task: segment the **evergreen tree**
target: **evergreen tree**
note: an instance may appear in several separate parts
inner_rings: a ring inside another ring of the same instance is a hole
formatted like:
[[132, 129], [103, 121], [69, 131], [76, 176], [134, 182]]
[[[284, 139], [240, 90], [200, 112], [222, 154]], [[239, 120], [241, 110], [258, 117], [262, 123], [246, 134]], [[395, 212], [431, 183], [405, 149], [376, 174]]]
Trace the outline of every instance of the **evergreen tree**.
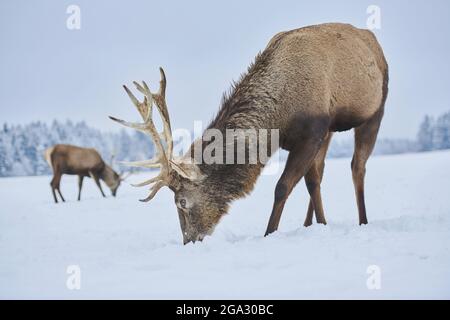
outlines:
[[423, 120], [420, 126], [419, 131], [417, 137], [417, 139], [419, 151], [428, 151], [433, 149], [433, 119], [427, 115]]
[[437, 122], [436, 120], [435, 135], [437, 136], [436, 147], [438, 149], [449, 149], [450, 147], [450, 112], [448, 112], [438, 117]]

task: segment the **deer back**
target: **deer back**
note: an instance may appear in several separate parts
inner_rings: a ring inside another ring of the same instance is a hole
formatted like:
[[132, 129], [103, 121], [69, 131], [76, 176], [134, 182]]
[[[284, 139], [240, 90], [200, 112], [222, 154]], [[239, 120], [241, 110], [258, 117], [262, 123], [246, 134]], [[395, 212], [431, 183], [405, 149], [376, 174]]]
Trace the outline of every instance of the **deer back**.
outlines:
[[71, 174], [83, 174], [88, 175], [90, 171], [93, 172], [98, 172], [104, 169], [105, 164], [99, 153], [95, 149], [78, 147], [71, 145], [58, 144], [54, 146], [51, 157], [53, 168], [58, 168], [62, 173]]

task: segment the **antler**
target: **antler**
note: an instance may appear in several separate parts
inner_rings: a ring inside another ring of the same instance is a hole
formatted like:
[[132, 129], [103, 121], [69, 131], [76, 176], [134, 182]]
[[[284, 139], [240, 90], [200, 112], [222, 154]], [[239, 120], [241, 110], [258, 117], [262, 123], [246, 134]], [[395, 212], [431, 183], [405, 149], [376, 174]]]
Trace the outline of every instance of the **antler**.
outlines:
[[[173, 140], [171, 130], [170, 120], [165, 99], [166, 79], [164, 71], [160, 67], [160, 73], [161, 77], [159, 90], [156, 94], [152, 93], [144, 80], [141, 84], [133, 82], [137, 89], [144, 94], [144, 99], [141, 103], [126, 86], [123, 86], [129, 97], [139, 112], [143, 120], [143, 123], [132, 123], [110, 116], [111, 119], [123, 125], [143, 132], [151, 136], [156, 148], [157, 152], [154, 158], [148, 160], [132, 162], [121, 162], [125, 165], [150, 168], [160, 167], [161, 170], [158, 176], [133, 186], [143, 186], [155, 183], [151, 188], [151, 192], [147, 198], [140, 200], [146, 202], [152, 199], [159, 190], [164, 186], [168, 186], [170, 182], [170, 176], [173, 147]], [[155, 102], [163, 123], [163, 137], [159, 134], [156, 127], [153, 122], [152, 115], [153, 101]], [[167, 150], [164, 149], [161, 138], [164, 139], [167, 145]]]
[[135, 171], [133, 170], [131, 170], [127, 172], [121, 172], [119, 175], [121, 181], [124, 181], [129, 177], [135, 173]]

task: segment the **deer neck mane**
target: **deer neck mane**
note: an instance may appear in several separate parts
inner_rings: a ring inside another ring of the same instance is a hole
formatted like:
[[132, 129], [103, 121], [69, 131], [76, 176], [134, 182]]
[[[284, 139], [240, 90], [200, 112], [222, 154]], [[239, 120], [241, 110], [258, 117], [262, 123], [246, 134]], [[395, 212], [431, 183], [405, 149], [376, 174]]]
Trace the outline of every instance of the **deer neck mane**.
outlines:
[[[209, 127], [209, 129], [214, 129], [219, 130], [222, 134], [223, 140], [222, 144], [223, 155], [221, 163], [206, 163], [204, 157], [199, 167], [201, 171], [213, 185], [217, 187], [224, 197], [231, 201], [237, 199], [247, 196], [253, 189], [255, 184], [265, 165], [258, 157], [256, 163], [250, 163], [248, 158], [249, 152], [249, 147], [245, 144], [245, 163], [241, 164], [237, 162], [236, 144], [233, 150], [234, 154], [232, 163], [228, 163], [226, 158], [227, 146], [226, 129], [255, 129], [248, 126], [244, 126], [245, 116], [239, 117], [238, 116], [233, 119], [224, 119], [224, 121], [219, 121], [215, 123], [215, 127]], [[210, 141], [202, 141], [202, 152], [209, 145]], [[234, 119], [240, 119], [236, 122]]]
[[[215, 129], [221, 131], [224, 138], [223, 141], [225, 151], [227, 129], [267, 129], [276, 128], [273, 121], [274, 117], [266, 110], [275, 110], [277, 97], [272, 95], [274, 91], [271, 87], [267, 85], [266, 79], [268, 64], [270, 59], [267, 54], [262, 53], [258, 55], [248, 69], [240, 78], [237, 82], [234, 82], [231, 88], [228, 92], [224, 93], [219, 111], [207, 129]], [[249, 164], [246, 158], [245, 164], [224, 164], [206, 164], [202, 162], [200, 166], [201, 171], [213, 182], [212, 185], [217, 186], [230, 200], [234, 200], [250, 194], [265, 164], [261, 163], [259, 157], [256, 164]], [[202, 141], [202, 147], [203, 151], [209, 142]], [[245, 151], [248, 155], [248, 148], [246, 145]], [[257, 79], [261, 81], [254, 81]]]

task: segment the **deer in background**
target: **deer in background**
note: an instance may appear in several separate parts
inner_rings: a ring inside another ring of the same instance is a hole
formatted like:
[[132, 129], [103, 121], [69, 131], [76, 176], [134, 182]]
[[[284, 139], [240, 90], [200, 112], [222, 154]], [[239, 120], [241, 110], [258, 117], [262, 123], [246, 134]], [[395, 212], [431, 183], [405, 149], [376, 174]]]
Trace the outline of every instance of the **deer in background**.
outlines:
[[53, 177], [50, 184], [55, 203], [59, 203], [55, 191], [57, 191], [63, 203], [65, 200], [60, 190], [60, 183], [62, 174], [78, 175], [78, 185], [79, 189], [78, 196], [78, 202], [81, 198], [81, 193], [84, 177], [90, 177], [94, 180], [100, 191], [103, 197], [105, 197], [100, 181], [102, 179], [110, 189], [113, 196], [115, 197], [119, 186], [123, 178], [108, 165], [104, 161], [96, 150], [91, 148], [84, 148], [76, 146], [64, 144], [58, 144], [45, 150], [45, 158], [53, 171]]
[[[383, 115], [388, 89], [388, 67], [381, 48], [372, 32], [345, 24], [331, 23], [302, 28], [280, 33], [273, 37], [263, 52], [259, 54], [248, 70], [233, 87], [231, 93], [224, 96], [220, 110], [207, 129], [215, 129], [223, 132], [227, 129], [279, 129], [279, 146], [290, 152], [284, 170], [275, 188], [274, 202], [265, 236], [277, 230], [285, 202], [297, 183], [304, 177], [310, 197], [310, 202], [304, 226], [311, 225], [314, 212], [318, 223], [326, 224], [320, 189], [324, 168], [324, 160], [333, 132], [355, 129], [355, 149], [351, 165], [359, 216], [359, 224], [367, 224], [364, 190], [365, 166], [374, 146]], [[183, 236], [184, 243], [198, 241], [211, 234], [223, 215], [227, 213], [230, 202], [250, 193], [263, 168], [264, 164], [214, 164], [196, 163], [194, 150], [197, 140], [183, 158], [177, 159], [172, 155], [173, 146], [170, 121], [165, 98], [167, 80], [161, 68], [160, 90], [153, 94], [145, 83], [133, 83], [144, 96], [142, 103], [125, 87], [127, 93], [143, 119], [143, 123], [130, 123], [111, 117], [115, 121], [150, 135], [156, 145], [157, 155], [151, 160], [132, 163], [130, 165], [162, 169], [159, 175], [137, 186], [152, 185], [150, 195], [142, 201], [150, 201], [161, 187], [167, 186], [173, 191]], [[152, 119], [152, 105], [155, 103], [162, 118], [164, 127], [162, 137], [157, 131]], [[211, 142], [201, 138], [200, 143], [204, 149]]]

